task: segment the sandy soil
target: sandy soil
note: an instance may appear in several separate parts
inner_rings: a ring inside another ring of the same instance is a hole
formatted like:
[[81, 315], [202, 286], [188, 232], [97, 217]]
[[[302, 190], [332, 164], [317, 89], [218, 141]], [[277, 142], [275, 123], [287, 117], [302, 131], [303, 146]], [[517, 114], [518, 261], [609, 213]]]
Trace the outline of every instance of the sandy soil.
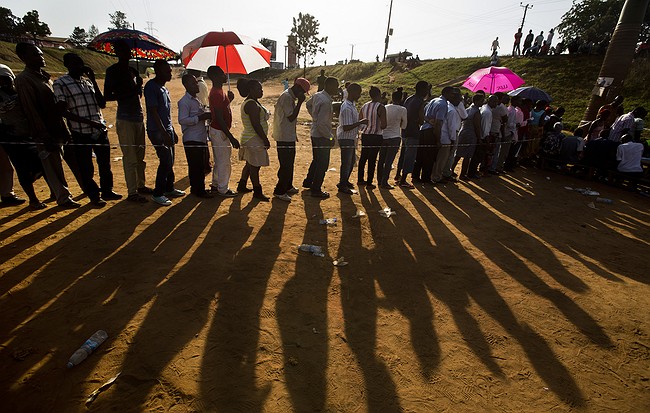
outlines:
[[[648, 199], [625, 191], [537, 170], [519, 169], [515, 174], [468, 184], [372, 191], [320, 201], [301, 193], [289, 204], [279, 201], [258, 204], [249, 194], [230, 199], [200, 200], [189, 195], [168, 208], [114, 201], [101, 210], [88, 206], [65, 212], [52, 205], [36, 213], [20, 207], [0, 209], [0, 338], [0, 398], [4, 412], [83, 412], [88, 395], [117, 373], [122, 375], [89, 406], [91, 411], [222, 412], [472, 412], [603, 411], [646, 412], [650, 410], [650, 293], [648, 273], [649, 221]], [[97, 329], [106, 329], [110, 338], [82, 364], [66, 370], [66, 359]], [[311, 159], [306, 122], [309, 116], [302, 110], [295, 183], [299, 186]], [[587, 208], [588, 198], [563, 187], [588, 185], [616, 202]], [[271, 165], [261, 171], [266, 194], [272, 194], [278, 161], [272, 148]], [[180, 189], [188, 189], [186, 161], [181, 147], [175, 167]], [[324, 259], [296, 251], [301, 242], [324, 246]], [[263, 103], [271, 109], [280, 91], [279, 85], [266, 85]], [[152, 185], [157, 161], [152, 148], [147, 148], [147, 181]], [[113, 163], [117, 192], [125, 193], [121, 161]], [[334, 193], [338, 172], [328, 172], [324, 188]], [[183, 95], [179, 79], [169, 85], [174, 102]], [[338, 217], [338, 226], [319, 226], [319, 218]], [[377, 212], [387, 205], [398, 213], [386, 219]], [[241, 127], [238, 97], [234, 106], [237, 132]], [[343, 255], [349, 266], [335, 267], [331, 261]], [[330, 166], [339, 169], [339, 152], [334, 149]], [[243, 164], [234, 160], [233, 185]], [[41, 180], [37, 185], [42, 199], [49, 194]], [[108, 121], [114, 122], [115, 106], [105, 111]], [[368, 213], [364, 218], [352, 218], [358, 208]], [[74, 194], [81, 194], [77, 183], [70, 183]]]

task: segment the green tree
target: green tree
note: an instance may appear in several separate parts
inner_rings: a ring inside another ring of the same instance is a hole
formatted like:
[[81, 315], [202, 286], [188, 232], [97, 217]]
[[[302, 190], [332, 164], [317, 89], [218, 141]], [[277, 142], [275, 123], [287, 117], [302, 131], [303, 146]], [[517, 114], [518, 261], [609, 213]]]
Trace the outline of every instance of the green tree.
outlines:
[[99, 31], [97, 27], [93, 24], [94, 25], [91, 25], [87, 32], [87, 38], [88, 42], [89, 42], [96, 37], [99, 33]]
[[324, 52], [324, 48], [322, 44], [327, 44], [328, 36], [318, 37], [320, 24], [315, 17], [307, 13], [303, 14], [299, 13], [298, 18], [293, 17], [293, 25], [290, 36], [294, 38], [296, 53], [298, 60], [302, 59], [304, 72], [306, 73], [307, 62], [313, 65], [315, 54]]
[[0, 36], [7, 39], [11, 39], [18, 34], [19, 29], [20, 25], [20, 19], [14, 15], [10, 9], [4, 7], [0, 7]]
[[[626, 0], [574, 0], [573, 4], [569, 11], [563, 15], [562, 21], [558, 27], [558, 31], [566, 41], [579, 38], [588, 42], [592, 41], [598, 43], [604, 40], [608, 42], [611, 38], [617, 23], [624, 4]], [[639, 41], [648, 41], [650, 38], [650, 9], [645, 14], [639, 39]]]
[[69, 40], [77, 47], [83, 47], [87, 44], [88, 40], [88, 36], [86, 31], [84, 29], [77, 26], [78, 27], [75, 27], [72, 33], [69, 37]]
[[130, 24], [127, 20], [126, 14], [123, 12], [118, 10], [114, 12], [116, 13], [109, 14], [110, 21], [110, 25], [107, 30], [120, 29], [126, 29], [130, 28]]
[[33, 10], [26, 13], [22, 19], [21, 28], [23, 33], [30, 34], [35, 41], [37, 36], [49, 36], [51, 33], [51, 31], [46, 23], [40, 21], [39, 14], [37, 10]]

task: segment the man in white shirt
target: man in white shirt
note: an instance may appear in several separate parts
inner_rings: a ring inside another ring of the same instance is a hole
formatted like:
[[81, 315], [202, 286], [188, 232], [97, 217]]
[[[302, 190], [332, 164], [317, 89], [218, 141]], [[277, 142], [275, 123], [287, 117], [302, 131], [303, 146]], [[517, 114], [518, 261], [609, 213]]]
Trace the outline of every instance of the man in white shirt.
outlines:
[[617, 168], [618, 171], [633, 176], [641, 176], [643, 173], [643, 169], [641, 164], [641, 160], [643, 152], [643, 144], [636, 142], [634, 142], [631, 134], [625, 134], [621, 140], [622, 144], [617, 147], [616, 160], [619, 161]]
[[471, 160], [468, 172], [468, 178], [479, 179], [478, 168], [479, 164], [485, 169], [487, 146], [489, 143], [490, 133], [493, 121], [492, 109], [498, 105], [499, 101], [496, 95], [492, 95], [487, 99], [487, 103], [481, 107], [480, 111], [481, 115], [481, 128], [482, 134], [481, 141], [477, 146], [476, 150]]
[[188, 164], [188, 172], [191, 189], [191, 193], [201, 198], [211, 198], [211, 194], [205, 189], [205, 177], [206, 161], [205, 152], [208, 147], [208, 135], [206, 121], [212, 118], [209, 111], [204, 111], [204, 106], [199, 100], [198, 95], [200, 88], [197, 79], [191, 74], [187, 74], [182, 77], [182, 83], [186, 90], [185, 95], [178, 101], [178, 121], [181, 126], [183, 137], [183, 143]]
[[456, 114], [456, 106], [462, 101], [462, 96], [460, 92], [457, 88], [453, 88], [453, 90], [449, 95], [447, 105], [447, 111], [442, 123], [440, 138], [440, 144], [434, 165], [433, 171], [430, 179], [435, 183], [440, 182], [443, 178], [443, 172], [447, 166], [451, 153], [452, 147], [456, 140], [456, 134], [460, 124], [456, 125], [453, 119]]
[[274, 190], [274, 196], [279, 199], [286, 201], [291, 201], [290, 196], [299, 192], [293, 185], [294, 164], [295, 160], [297, 135], [296, 130], [297, 119], [301, 106], [305, 99], [305, 94], [309, 92], [311, 85], [307, 79], [303, 78], [297, 78], [291, 88], [287, 88], [279, 97], [275, 107], [273, 123], [273, 137], [276, 142], [278, 155], [279, 167], [277, 175], [278, 181]]
[[512, 131], [511, 146], [505, 162], [503, 166], [504, 171], [513, 171], [516, 163], [516, 160], [521, 144], [519, 137], [519, 129], [526, 124], [525, 123], [523, 112], [520, 108], [522, 102], [520, 97], [514, 95], [511, 99], [511, 105], [509, 106], [507, 132], [513, 127], [511, 123], [511, 111], [514, 111], [514, 129]]
[[354, 194], [353, 185], [349, 180], [352, 170], [354, 166], [359, 127], [368, 123], [367, 119], [359, 119], [359, 113], [355, 106], [355, 102], [361, 97], [361, 86], [355, 83], [351, 83], [347, 88], [347, 97], [344, 101], [341, 106], [339, 117], [339, 125], [337, 129], [337, 137], [341, 151], [340, 181], [337, 185], [339, 193], [350, 194]]
[[382, 132], [383, 140], [379, 155], [379, 159], [377, 167], [377, 179], [380, 187], [386, 189], [393, 189], [394, 187], [389, 184], [388, 180], [392, 164], [400, 147], [402, 130], [407, 127], [408, 120], [406, 107], [401, 105], [402, 95], [401, 87], [391, 95], [392, 102], [385, 106], [386, 112], [386, 127]]
[[[454, 136], [457, 136], [462, 124], [462, 121], [466, 119], [468, 115], [463, 99], [455, 106], [451, 106], [455, 109], [450, 114], [450, 123], [449, 127], [454, 131]], [[454, 163], [458, 147], [458, 139], [455, 139], [452, 143], [452, 147], [445, 167], [442, 174], [444, 179], [454, 182], [457, 182], [453, 171], [455, 162]], [[457, 93], [460, 93], [459, 88]]]
[[316, 93], [306, 104], [307, 109], [312, 117], [311, 136], [313, 159], [311, 163], [306, 177], [303, 182], [303, 187], [310, 189], [311, 196], [322, 199], [329, 198], [330, 194], [322, 190], [322, 186], [329, 164], [331, 147], [334, 145], [332, 134], [333, 106], [332, 108], [333, 97], [338, 91], [339, 84], [336, 78], [331, 77], [326, 79], [324, 90]]

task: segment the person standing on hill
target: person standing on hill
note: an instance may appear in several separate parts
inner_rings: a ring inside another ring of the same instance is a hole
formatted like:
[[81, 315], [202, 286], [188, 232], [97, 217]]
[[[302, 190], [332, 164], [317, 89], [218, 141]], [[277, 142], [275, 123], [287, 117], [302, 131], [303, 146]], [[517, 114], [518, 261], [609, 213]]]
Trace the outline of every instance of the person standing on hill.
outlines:
[[512, 56], [519, 56], [521, 55], [521, 51], [520, 44], [522, 36], [522, 28], [519, 28], [517, 32], [515, 33], [514, 37], [514, 41], [512, 53]]
[[[228, 188], [232, 169], [231, 162], [231, 158], [232, 148], [239, 149], [240, 147], [239, 141], [234, 137], [230, 131], [232, 124], [232, 114], [230, 106], [230, 97], [225, 94], [223, 90], [223, 85], [226, 81], [226, 76], [222, 69], [218, 66], [209, 66], [207, 74], [212, 83], [212, 88], [209, 95], [209, 101], [211, 116], [211, 121], [209, 131], [209, 137], [213, 150], [214, 164], [211, 187], [213, 192], [225, 197], [234, 197], [237, 193]], [[238, 186], [238, 192], [249, 192], [246, 187], [246, 180]]]
[[329, 165], [331, 148], [333, 145], [332, 130], [333, 112], [333, 96], [338, 92], [339, 84], [337, 78], [329, 77], [325, 82], [325, 87], [323, 91], [318, 92], [307, 102], [306, 107], [312, 118], [312, 124], [310, 132], [311, 136], [312, 150], [313, 158], [306, 177], [303, 182], [303, 188], [309, 188], [313, 197], [324, 199], [329, 198], [330, 194], [322, 190], [322, 186], [327, 169]]
[[178, 141], [178, 137], [173, 128], [171, 118], [171, 101], [169, 93], [164, 85], [172, 79], [172, 68], [166, 60], [157, 60], [154, 64], [155, 77], [147, 82], [144, 88], [144, 92], [147, 115], [147, 133], [159, 159], [156, 177], [156, 183], [152, 197], [153, 201], [162, 206], [169, 206], [173, 203], [168, 199], [184, 196], [185, 192], [174, 188], [175, 177], [173, 167], [175, 156], [175, 145]]
[[107, 101], [117, 101], [116, 130], [122, 154], [122, 159], [128, 196], [127, 201], [143, 203], [148, 201], [142, 194], [150, 194], [154, 191], [145, 185], [145, 132], [143, 112], [140, 101], [142, 94], [143, 81], [136, 70], [128, 65], [131, 57], [131, 49], [126, 41], [120, 40], [115, 43], [113, 47], [119, 61], [106, 69], [104, 91], [104, 96]]
[[538, 53], [541, 48], [544, 42], [544, 33], [542, 30], [539, 35], [535, 37], [534, 45]]
[[276, 142], [279, 165], [279, 168], [277, 173], [278, 181], [273, 193], [275, 197], [285, 201], [290, 201], [290, 197], [299, 191], [293, 186], [294, 166], [296, 151], [297, 134], [296, 132], [297, 118], [306, 95], [312, 86], [306, 78], [297, 78], [292, 87], [285, 90], [279, 97], [275, 106], [273, 124], [273, 137]]
[[492, 41], [491, 50], [492, 54], [493, 54], [500, 48], [499, 43], [498, 37], [497, 36], [493, 42]]
[[527, 35], [524, 41], [523, 48], [523, 52], [525, 56], [527, 51], [530, 47], [531, 47], [534, 39], [534, 35], [532, 29], [531, 29]]
[[[362, 146], [358, 169], [358, 185], [365, 185], [367, 189], [372, 189], [376, 188], [373, 182], [378, 154], [382, 144], [383, 139], [382, 132], [386, 127], [386, 110], [384, 105], [380, 102], [381, 98], [381, 92], [379, 88], [372, 86], [370, 89], [369, 94], [371, 101], [364, 104], [361, 109], [361, 114], [362, 118], [367, 120], [361, 136]], [[364, 180], [364, 174], [367, 161], [368, 167], [367, 180]]]
[[17, 43], [16, 48], [16, 53], [26, 66], [23, 72], [16, 76], [15, 85], [19, 100], [29, 125], [31, 135], [37, 145], [48, 185], [53, 193], [59, 206], [65, 208], [78, 208], [82, 205], [72, 199], [65, 176], [62, 164], [64, 145], [70, 140], [70, 135], [56, 105], [51, 76], [41, 68], [46, 67], [42, 52], [37, 46], [27, 43]]
[[[101, 108], [105, 108], [106, 102], [95, 80], [94, 71], [85, 65], [81, 57], [74, 53], [68, 53], [63, 56], [63, 62], [69, 73], [62, 76], [54, 82], [53, 86], [58, 106], [66, 119], [75, 145], [73, 150], [82, 180], [84, 191], [95, 205], [101, 206], [105, 204], [104, 200], [117, 200], [123, 197], [113, 192], [113, 175], [111, 170], [110, 147], [107, 131]], [[94, 171], [92, 156], [94, 151], [99, 169], [100, 185], [99, 188], [93, 179]]]
[[337, 138], [341, 152], [341, 156], [340, 179], [337, 185], [339, 193], [352, 195], [354, 186], [349, 180], [352, 170], [354, 166], [359, 127], [363, 125], [367, 124], [367, 119], [359, 119], [359, 114], [355, 106], [355, 102], [361, 97], [361, 87], [358, 83], [353, 83], [348, 86], [348, 96], [344, 101], [341, 106], [339, 117], [339, 125], [337, 129]]
[[546, 43], [547, 47], [550, 49], [552, 45], [552, 41], [554, 37], [554, 28], [551, 28], [547, 36]]

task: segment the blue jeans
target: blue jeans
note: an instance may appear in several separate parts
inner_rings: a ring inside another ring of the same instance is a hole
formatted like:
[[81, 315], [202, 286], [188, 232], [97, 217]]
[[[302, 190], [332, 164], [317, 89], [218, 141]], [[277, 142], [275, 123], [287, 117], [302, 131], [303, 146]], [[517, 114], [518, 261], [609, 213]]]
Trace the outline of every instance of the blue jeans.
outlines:
[[419, 141], [419, 137], [407, 137], [402, 139], [402, 149], [400, 159], [402, 162], [402, 176], [413, 172], [413, 170], [418, 150]]
[[[155, 186], [153, 196], [158, 197], [164, 195], [165, 192], [173, 191], [175, 178], [173, 167], [175, 155], [174, 145], [168, 147], [163, 145], [162, 133], [158, 131], [156, 132], [148, 132], [148, 136], [150, 140], [155, 147], [156, 153], [159, 159], [159, 165], [157, 169]], [[171, 134], [173, 139], [173, 131]]]
[[382, 146], [379, 155], [379, 160], [377, 168], [377, 178], [379, 185], [387, 185], [392, 164], [399, 149], [400, 143], [400, 137], [395, 137], [393, 138], [383, 139]]
[[355, 161], [356, 145], [356, 139], [341, 139], [338, 141], [341, 151], [340, 183], [341, 184], [349, 183], [349, 179], [354, 166]]
[[311, 137], [313, 159], [310, 165], [307, 176], [303, 182], [303, 186], [310, 188], [312, 193], [320, 193], [322, 187], [323, 181], [329, 165], [331, 148], [333, 144], [333, 140], [329, 138], [319, 137]]

